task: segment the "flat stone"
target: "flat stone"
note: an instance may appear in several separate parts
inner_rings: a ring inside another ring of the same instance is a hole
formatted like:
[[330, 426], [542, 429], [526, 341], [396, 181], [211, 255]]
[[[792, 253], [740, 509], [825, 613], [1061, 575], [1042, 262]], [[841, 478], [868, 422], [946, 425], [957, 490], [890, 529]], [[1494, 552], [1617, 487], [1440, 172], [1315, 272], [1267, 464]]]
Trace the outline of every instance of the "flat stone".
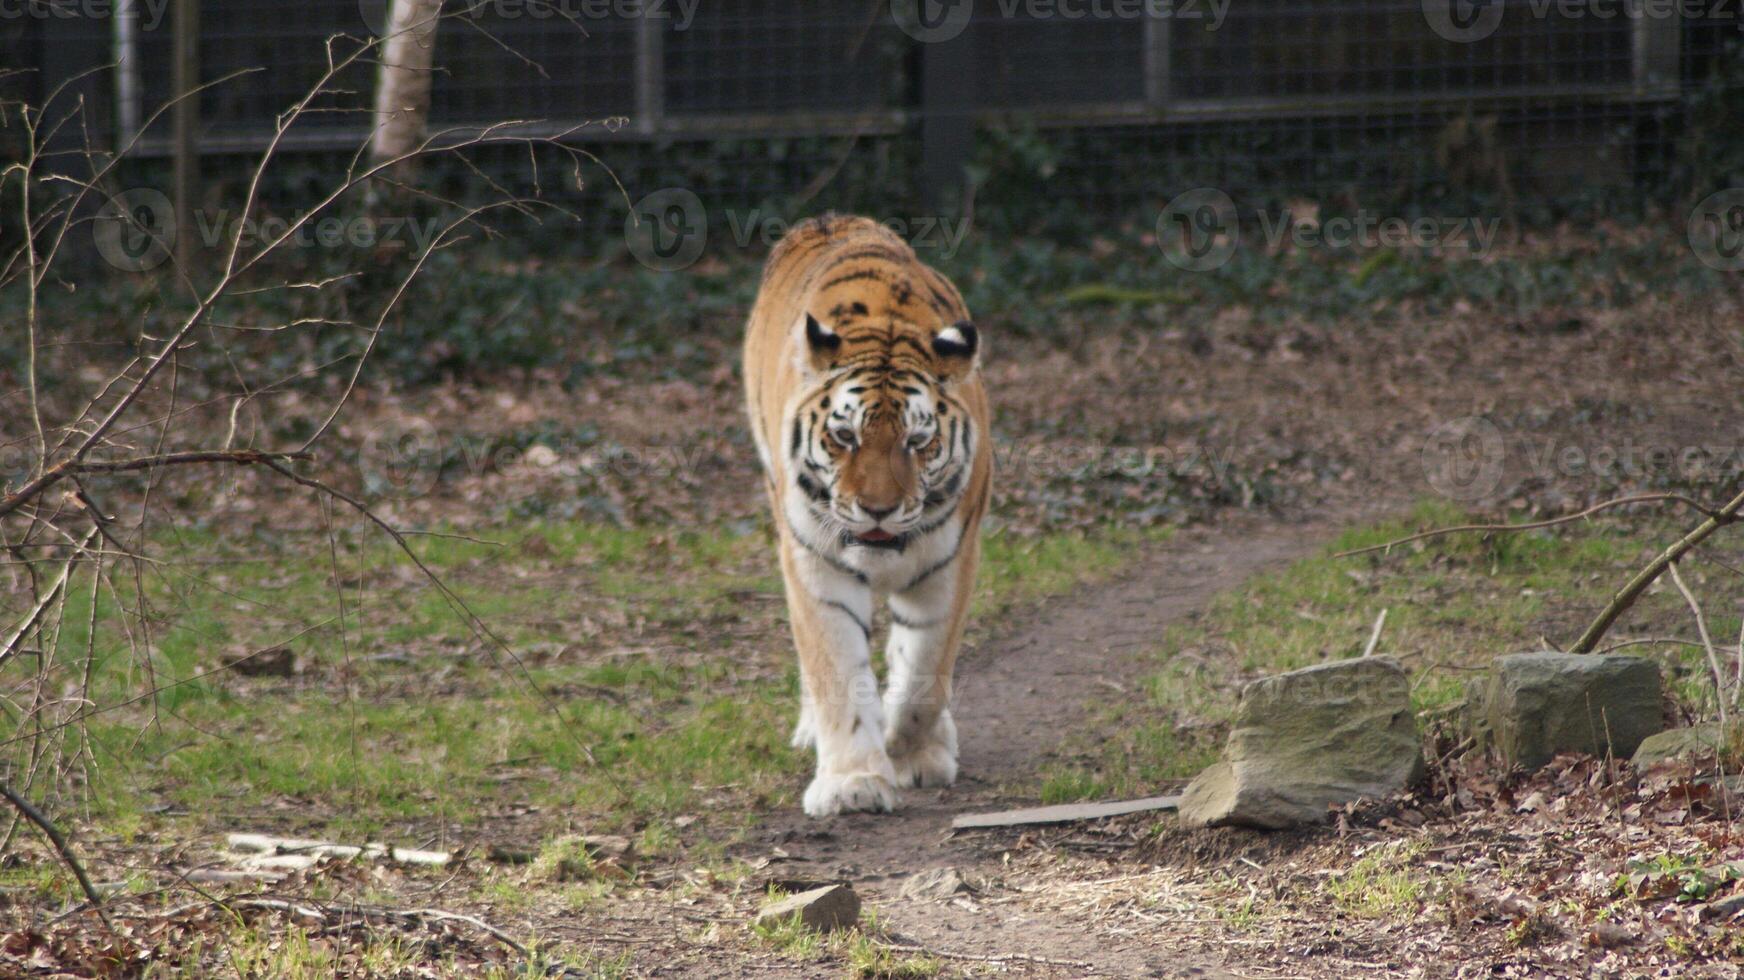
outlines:
[[804, 926], [814, 931], [827, 932], [852, 926], [858, 921], [862, 902], [850, 885], [833, 884], [787, 897], [767, 905], [757, 914], [756, 925], [767, 927], [779, 925], [797, 915]]
[[1718, 723], [1705, 723], [1685, 728], [1669, 729], [1649, 736], [1643, 740], [1633, 754], [1631, 761], [1637, 769], [1644, 769], [1665, 760], [1687, 756], [1712, 754], [1723, 748], [1724, 734]]
[[946, 900], [960, 894], [971, 893], [977, 890], [964, 879], [960, 872], [955, 867], [945, 867], [919, 872], [910, 876], [901, 887], [901, 896], [914, 900]]
[[1561, 752], [1578, 752], [1598, 756], [1630, 757], [1647, 737], [1663, 729], [1660, 668], [1651, 660], [1624, 655], [1581, 655], [1546, 651], [1498, 657], [1482, 690], [1478, 716], [1485, 736], [1505, 761], [1534, 770]]
[[1275, 829], [1325, 820], [1329, 806], [1368, 797], [1383, 797], [1406, 787], [1422, 774], [1422, 760], [1405, 670], [1388, 657], [1370, 657], [1323, 664], [1254, 681], [1243, 689], [1223, 760], [1202, 772], [1187, 788], [1180, 803], [1181, 819], [1190, 826], [1239, 825]]

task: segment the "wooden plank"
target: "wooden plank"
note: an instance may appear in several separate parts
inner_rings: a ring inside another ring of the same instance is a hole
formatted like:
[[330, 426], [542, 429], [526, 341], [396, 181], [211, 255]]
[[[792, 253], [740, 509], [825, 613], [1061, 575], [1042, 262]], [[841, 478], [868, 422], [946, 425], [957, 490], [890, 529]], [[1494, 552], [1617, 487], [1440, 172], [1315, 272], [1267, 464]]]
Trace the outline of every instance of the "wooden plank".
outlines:
[[1085, 821], [1139, 812], [1178, 809], [1181, 798], [1178, 794], [1118, 802], [1069, 804], [977, 814], [962, 814], [953, 819], [952, 826], [954, 830], [1053, 824]]

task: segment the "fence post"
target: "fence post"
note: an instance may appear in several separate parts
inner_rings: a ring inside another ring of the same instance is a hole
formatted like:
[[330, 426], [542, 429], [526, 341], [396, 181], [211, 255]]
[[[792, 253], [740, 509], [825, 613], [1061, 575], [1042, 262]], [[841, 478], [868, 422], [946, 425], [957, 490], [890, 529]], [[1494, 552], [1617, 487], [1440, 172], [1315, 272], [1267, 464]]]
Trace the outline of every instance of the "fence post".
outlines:
[[176, 100], [172, 109], [174, 192], [177, 234], [175, 244], [178, 265], [184, 275], [192, 276], [196, 242], [194, 208], [199, 189], [198, 129], [200, 95], [191, 93], [199, 86], [199, 33], [198, 0], [176, 0], [174, 14], [172, 93]]
[[1673, 16], [1637, 16], [1632, 25], [1632, 63], [1634, 88], [1637, 96], [1648, 97], [1677, 93], [1681, 83], [1680, 49], [1682, 18]]
[[1144, 21], [1144, 50], [1143, 61], [1145, 101], [1154, 114], [1165, 113], [1170, 96], [1170, 47], [1172, 31], [1172, 17], [1163, 15], [1147, 6]]
[[[968, 163], [972, 152], [979, 97], [975, 59], [977, 32], [972, 17], [969, 25], [953, 38], [923, 42], [921, 62], [921, 121], [923, 200], [927, 207], [938, 211], [964, 200]], [[967, 4], [973, 0], [956, 0]]]
[[645, 10], [638, 18], [636, 29], [635, 126], [638, 133], [649, 135], [657, 134], [663, 126], [665, 102], [664, 19], [650, 16]]

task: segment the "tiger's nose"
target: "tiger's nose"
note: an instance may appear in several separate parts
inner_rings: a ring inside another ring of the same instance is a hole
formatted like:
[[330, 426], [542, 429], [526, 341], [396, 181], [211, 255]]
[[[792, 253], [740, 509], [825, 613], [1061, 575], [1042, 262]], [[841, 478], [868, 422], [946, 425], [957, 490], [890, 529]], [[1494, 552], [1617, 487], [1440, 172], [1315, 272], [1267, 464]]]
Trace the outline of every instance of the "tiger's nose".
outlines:
[[880, 520], [896, 511], [898, 507], [894, 506], [884, 508], [879, 508], [873, 507], [861, 502], [860, 507], [868, 516], [874, 520]]

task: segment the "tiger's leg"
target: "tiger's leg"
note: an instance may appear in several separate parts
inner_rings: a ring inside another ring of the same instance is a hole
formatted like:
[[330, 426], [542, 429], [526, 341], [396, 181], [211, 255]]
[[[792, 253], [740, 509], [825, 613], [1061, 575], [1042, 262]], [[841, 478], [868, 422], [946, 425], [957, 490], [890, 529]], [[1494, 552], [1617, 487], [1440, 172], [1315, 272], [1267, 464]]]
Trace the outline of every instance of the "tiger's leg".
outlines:
[[817, 743], [817, 730], [814, 710], [811, 702], [810, 687], [802, 669], [800, 697], [800, 712], [789, 742], [792, 748], [802, 750], [814, 748]]
[[793, 547], [782, 547], [782, 562], [794, 635], [801, 664], [802, 704], [799, 738], [809, 719], [817, 750], [816, 774], [804, 795], [803, 806], [808, 816], [823, 817], [846, 811], [892, 810], [895, 803], [895, 772], [885, 751], [883, 710], [870, 660], [869, 637], [873, 598], [869, 586], [805, 551], [795, 556]]
[[954, 561], [905, 591], [892, 594], [888, 600], [893, 623], [887, 648], [888, 680], [884, 701], [889, 728], [885, 746], [897, 772], [897, 786], [948, 786], [955, 782], [957, 771], [957, 732], [950, 710], [954, 664], [966, 625], [970, 594], [978, 556], [978, 543], [972, 536], [963, 543]]
[[[811, 683], [807, 676], [805, 658], [800, 659], [801, 678], [799, 695], [800, 708], [797, 720], [789, 741], [790, 747], [800, 750], [815, 748], [817, 742], [817, 729], [811, 691]], [[773, 477], [768, 474], [768, 453], [754, 425], [753, 432], [765, 465], [765, 487], [769, 500], [772, 514], [781, 515], [780, 497]], [[783, 555], [783, 571], [787, 575], [787, 566]], [[788, 547], [784, 542], [781, 549]]]

